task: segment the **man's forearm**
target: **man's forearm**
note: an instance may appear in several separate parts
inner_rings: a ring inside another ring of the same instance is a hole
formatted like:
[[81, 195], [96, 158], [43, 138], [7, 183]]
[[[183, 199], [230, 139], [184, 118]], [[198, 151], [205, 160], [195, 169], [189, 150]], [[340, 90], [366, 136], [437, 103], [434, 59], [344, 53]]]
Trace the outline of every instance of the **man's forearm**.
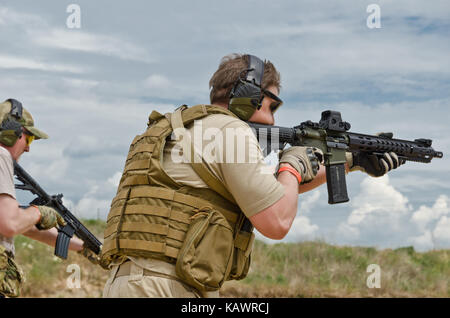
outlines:
[[16, 200], [8, 196], [1, 196], [0, 201], [0, 216], [2, 220], [0, 228], [0, 232], [4, 235], [8, 237], [12, 237], [19, 234], [26, 232], [32, 228], [39, 221], [40, 217], [40, 212], [36, 208], [32, 207], [25, 209], [20, 209]]
[[[283, 200], [284, 208], [278, 211], [277, 216], [280, 220], [279, 222], [284, 225], [283, 227], [289, 230], [295, 217], [297, 213], [298, 197], [297, 188], [298, 190], [298, 181], [296, 177], [289, 172], [285, 171], [278, 174], [277, 180], [284, 186], [285, 190], [285, 194], [282, 200]], [[287, 164], [280, 164], [281, 168]]]
[[31, 208], [23, 209], [19, 208], [19, 217], [15, 219], [14, 223], [15, 225], [15, 230], [16, 234], [15, 235], [23, 233], [36, 226], [34, 225], [39, 221], [40, 217], [40, 213], [39, 212], [36, 208], [30, 207]]
[[23, 235], [51, 246], [54, 246], [56, 242], [57, 232], [58, 231], [54, 228], [47, 230], [42, 231], [37, 229], [34, 225], [31, 229], [24, 233], [23, 234]]
[[[315, 178], [310, 182], [299, 186], [299, 194], [302, 193], [307, 192], [321, 185], [327, 181], [326, 176], [326, 170], [325, 166], [321, 165], [320, 164], [319, 170]], [[349, 171], [348, 164], [345, 164], [346, 172], [347, 174]]]
[[302, 183], [299, 187], [299, 194], [302, 193], [307, 192], [321, 185], [326, 182], [326, 175], [325, 170], [326, 172], [325, 166], [321, 165], [319, 165], [319, 170], [316, 175], [314, 179], [310, 182], [303, 184]]
[[[285, 171], [278, 174], [277, 180], [284, 186], [285, 190], [285, 194], [283, 200], [285, 200], [285, 211], [292, 216], [292, 220], [295, 217], [297, 210], [298, 195], [296, 189], [299, 187], [297, 178], [289, 172]], [[287, 164], [282, 164], [281, 167], [285, 166]]]
[[[43, 230], [45, 231], [38, 230], [35, 226], [28, 231], [22, 234], [30, 238], [41, 242], [51, 246], [55, 246], [58, 233], [57, 229], [56, 228], [52, 228], [48, 230]], [[73, 237], [70, 242], [69, 246], [69, 250], [77, 251], [81, 250], [83, 245], [83, 241], [75, 237]]]

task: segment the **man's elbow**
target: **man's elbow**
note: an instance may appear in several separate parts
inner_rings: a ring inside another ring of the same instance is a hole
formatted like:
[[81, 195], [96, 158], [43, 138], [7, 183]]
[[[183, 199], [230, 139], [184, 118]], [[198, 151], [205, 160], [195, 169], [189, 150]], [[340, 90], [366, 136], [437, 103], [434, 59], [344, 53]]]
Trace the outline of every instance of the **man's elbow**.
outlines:
[[268, 238], [274, 240], [281, 240], [286, 236], [290, 229], [289, 225], [282, 222], [271, 222], [270, 224], [266, 224], [266, 226], [261, 227], [257, 227], [255, 226], [258, 231], [263, 235]]
[[17, 234], [17, 230], [13, 223], [11, 222], [2, 222], [1, 226], [0, 227], [0, 234], [1, 234], [7, 238], [11, 238], [15, 236]]
[[290, 229], [290, 226], [287, 226], [283, 224], [279, 224], [273, 233], [271, 239], [276, 240], [281, 240], [286, 236]]
[[256, 229], [263, 235], [268, 238], [275, 240], [280, 240], [284, 238], [290, 230], [292, 223], [293, 219], [292, 214], [295, 218], [295, 211], [284, 211], [281, 209], [286, 209], [286, 207], [275, 204], [267, 208], [251, 217], [250, 216], [250, 220]]
[[277, 234], [272, 236], [266, 236], [270, 239], [275, 240], [281, 240], [285, 237], [287, 233], [285, 234], [279, 233], [281, 234]]

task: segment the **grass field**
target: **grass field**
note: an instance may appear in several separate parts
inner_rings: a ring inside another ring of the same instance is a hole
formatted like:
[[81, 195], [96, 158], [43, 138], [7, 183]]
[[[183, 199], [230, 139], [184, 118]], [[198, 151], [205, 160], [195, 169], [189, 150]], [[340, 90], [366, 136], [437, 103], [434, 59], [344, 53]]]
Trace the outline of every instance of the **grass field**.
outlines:
[[[252, 264], [248, 275], [244, 280], [226, 282], [221, 290], [221, 297], [450, 297], [450, 250], [437, 250], [419, 254], [411, 247], [380, 250], [370, 247], [358, 247], [334, 246], [320, 241], [291, 244], [282, 243], [270, 245], [256, 240], [252, 257]], [[71, 252], [67, 260], [61, 260], [53, 255], [53, 248], [19, 235], [15, 241], [17, 253], [17, 262], [22, 266], [27, 279], [22, 289], [22, 297], [101, 297], [103, 287], [109, 273], [99, 266], [95, 266], [78, 254]], [[380, 271], [380, 288], [369, 288], [366, 281], [374, 274], [367, 271], [369, 264], [378, 264]], [[98, 237], [102, 239], [105, 223], [101, 221], [86, 220], [82, 222]], [[73, 279], [78, 272], [74, 269], [80, 268], [80, 286], [73, 286]]]

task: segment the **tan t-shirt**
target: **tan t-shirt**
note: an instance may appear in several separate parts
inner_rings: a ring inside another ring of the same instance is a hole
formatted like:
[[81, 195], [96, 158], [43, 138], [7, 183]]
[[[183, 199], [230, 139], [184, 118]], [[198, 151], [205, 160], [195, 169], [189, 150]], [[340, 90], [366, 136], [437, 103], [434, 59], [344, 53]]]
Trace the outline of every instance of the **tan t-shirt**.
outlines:
[[[201, 154], [209, 169], [222, 183], [235, 200], [247, 217], [252, 216], [275, 203], [284, 195], [284, 187], [276, 179], [273, 174], [273, 169], [266, 164], [258, 141], [252, 131], [246, 123], [234, 117], [221, 114], [212, 114], [185, 127], [196, 147], [196, 153]], [[163, 162], [163, 170], [178, 183], [198, 188], [204, 188], [208, 187], [192, 168], [190, 164], [183, 159], [182, 140], [173, 140], [169, 138], [164, 149]]]
[[[0, 146], [0, 194], [5, 194], [9, 195], [15, 199], [16, 197], [15, 189], [14, 184], [14, 174], [13, 161], [11, 156], [9, 152], [4, 148]], [[14, 254], [15, 251], [14, 246], [14, 242], [13, 238], [8, 238], [0, 234], [0, 245], [3, 245], [6, 249]]]

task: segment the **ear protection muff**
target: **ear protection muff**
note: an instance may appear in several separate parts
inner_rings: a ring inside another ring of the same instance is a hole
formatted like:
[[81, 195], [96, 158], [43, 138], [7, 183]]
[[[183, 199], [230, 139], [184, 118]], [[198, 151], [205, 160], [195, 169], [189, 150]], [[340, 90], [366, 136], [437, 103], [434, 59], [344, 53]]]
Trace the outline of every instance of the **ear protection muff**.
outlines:
[[248, 55], [249, 59], [248, 68], [242, 71], [238, 79], [235, 83], [231, 91], [228, 109], [231, 111], [243, 120], [247, 121], [253, 114], [256, 110], [261, 108], [261, 104], [263, 97], [261, 85], [264, 72], [264, 62], [256, 56]]
[[5, 146], [12, 147], [21, 136], [22, 134], [22, 124], [19, 122], [22, 120], [23, 108], [22, 104], [18, 101], [14, 99], [7, 99], [11, 104], [11, 110], [2, 122], [0, 126], [0, 143], [4, 144]]

